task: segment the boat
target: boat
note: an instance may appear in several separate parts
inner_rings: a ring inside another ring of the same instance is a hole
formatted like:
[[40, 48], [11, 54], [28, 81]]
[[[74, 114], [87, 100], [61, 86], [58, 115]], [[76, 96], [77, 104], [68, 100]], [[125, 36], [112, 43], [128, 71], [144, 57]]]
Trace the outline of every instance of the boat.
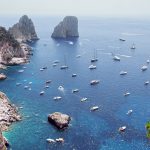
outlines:
[[63, 98], [59, 96], [58, 96], [57, 96], [52, 99], [57, 100], [59, 100]]
[[125, 96], [129, 96], [130, 94], [131, 93], [127, 92], [123, 95]]
[[72, 93], [75, 93], [79, 92], [79, 89], [76, 89], [72, 90]]
[[148, 68], [149, 67], [145, 65], [141, 67], [141, 69], [142, 71], [146, 71]]
[[44, 71], [45, 70], [41, 68], [40, 71]]
[[124, 132], [126, 130], [126, 126], [123, 126], [119, 128], [118, 131], [120, 132]]
[[68, 68], [67, 64], [66, 66], [66, 59], [64, 55], [64, 62], [65, 64], [60, 67], [61, 70], [69, 69]]
[[149, 83], [149, 81], [145, 81], [144, 85], [148, 85]]
[[58, 89], [58, 90], [63, 91], [64, 91], [64, 87], [63, 86], [59, 86]]
[[48, 84], [47, 86], [46, 84], [45, 88], [49, 88]]
[[54, 67], [56, 67], [58, 65], [55, 63], [51, 65]]
[[54, 143], [57, 142], [53, 139], [47, 138], [49, 139], [47, 139], [45, 140], [50, 143]]
[[33, 82], [29, 82], [30, 86], [32, 83]]
[[16, 83], [16, 86], [20, 86], [22, 84], [20, 83]]
[[56, 64], [60, 62], [59, 60], [52, 61], [54, 62], [52, 63]]
[[134, 42], [131, 48], [132, 49], [136, 49]]
[[99, 80], [93, 80], [89, 83], [92, 85], [95, 85], [99, 83], [101, 81]]
[[98, 106], [94, 106], [90, 108], [91, 111], [95, 111], [99, 109], [99, 107]]
[[113, 58], [115, 61], [120, 61], [120, 57], [119, 57], [115, 55]]
[[96, 69], [96, 65], [93, 65], [93, 64], [89, 66], [89, 69], [93, 70], [91, 69]]
[[121, 70], [120, 75], [126, 75], [128, 73], [126, 71], [122, 71]]
[[24, 89], [28, 89], [30, 87], [28, 86], [24, 86]]
[[46, 67], [41, 68], [44, 70], [48, 68]]
[[42, 91], [41, 90], [40, 95], [44, 95], [45, 93], [46, 92]]
[[82, 55], [77, 55], [76, 58], [80, 58], [81, 56]]
[[24, 72], [24, 70], [18, 70], [19, 74], [20, 73]]
[[121, 38], [118, 40], [125, 42], [123, 41], [127, 41], [125, 39]]
[[33, 89], [30, 88], [27, 90], [31, 91]]
[[148, 65], [150, 62], [150, 60], [147, 60]]
[[125, 114], [129, 115], [134, 111], [132, 110], [130, 110]]
[[97, 52], [98, 51], [94, 50], [94, 56], [91, 60], [91, 62], [97, 62], [98, 60], [97, 56]]
[[85, 97], [86, 98], [82, 98], [81, 101], [82, 102], [87, 101], [89, 99]]
[[59, 138], [55, 140], [57, 141], [55, 142], [63, 143], [64, 141], [64, 139], [63, 138]]
[[78, 75], [76, 74], [72, 74], [72, 77], [76, 77]]
[[47, 80], [46, 83], [47, 84], [51, 83], [51, 80]]

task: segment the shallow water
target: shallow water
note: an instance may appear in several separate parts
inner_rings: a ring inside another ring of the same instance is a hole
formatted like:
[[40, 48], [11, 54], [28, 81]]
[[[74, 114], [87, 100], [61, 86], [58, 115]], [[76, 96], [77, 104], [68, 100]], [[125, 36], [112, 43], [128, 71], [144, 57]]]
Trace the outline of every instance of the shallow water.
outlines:
[[[9, 132], [3, 133], [11, 143], [11, 148], [15, 150], [73, 150], [127, 150], [145, 150], [150, 148], [150, 142], [146, 139], [145, 124], [150, 118], [150, 95], [150, 86], [144, 86], [144, 82], [150, 79], [150, 69], [142, 73], [140, 68], [145, 64], [147, 59], [150, 59], [150, 21], [145, 20], [117, 19], [83, 18], [79, 18], [79, 26], [80, 38], [76, 40], [67, 39], [75, 43], [72, 45], [65, 41], [56, 41], [50, 38], [54, 26], [59, 22], [61, 18], [49, 17], [33, 17], [40, 40], [36, 43], [31, 45], [34, 49], [34, 54], [31, 58], [31, 63], [20, 66], [9, 67], [5, 72], [8, 78], [0, 83], [0, 90], [4, 92], [8, 95], [12, 102], [24, 108], [19, 110], [23, 117], [23, 121], [13, 124]], [[68, 114], [73, 118], [68, 129], [62, 132], [58, 130], [47, 122], [47, 114], [58, 111]], [[98, 49], [97, 50], [99, 60], [96, 64], [98, 69], [90, 71], [88, 68], [90, 61], [94, 54], [94, 49]], [[17, 17], [11, 18], [3, 17], [0, 21], [1, 25], [10, 26], [17, 21]], [[48, 144], [46, 141], [47, 138], [58, 138], [62, 136], [65, 140], [65, 144]], [[45, 90], [45, 96], [38, 95], [44, 88], [46, 80], [53, 80], [49, 88]], [[90, 87], [89, 82], [93, 79], [98, 79], [102, 82], [98, 85]], [[114, 62], [112, 58], [111, 53], [117, 54], [121, 58], [121, 62]], [[64, 64], [64, 54], [69, 68], [68, 70], [60, 70], [60, 66]], [[126, 133], [118, 134], [118, 128], [125, 125], [127, 126]], [[90, 107], [95, 105], [101, 106], [99, 110], [95, 112], [90, 112]], [[31, 85], [31, 91], [23, 89], [29, 82], [33, 82]], [[59, 59], [60, 63], [57, 67], [52, 67], [52, 62]], [[126, 76], [120, 76], [119, 73], [122, 70], [129, 72]], [[62, 100], [58, 101], [53, 100], [53, 96], [62, 96]], [[71, 90], [77, 88], [80, 90], [78, 94], [72, 94]], [[133, 114], [130, 116], [125, 115], [129, 109], [133, 109]], [[80, 99], [85, 96], [90, 100], [81, 103]], [[58, 91], [58, 87], [61, 85], [65, 88], [65, 92]], [[134, 50], [129, 49], [134, 41], [137, 48]], [[17, 73], [23, 66], [27, 67], [23, 73]], [[122, 96], [127, 90], [132, 94], [127, 97]], [[48, 69], [41, 72], [40, 68], [48, 66]], [[122, 42], [117, 39], [125, 38], [127, 42]], [[76, 78], [70, 77], [74, 73], [78, 74]], [[16, 82], [22, 83], [22, 85], [17, 87]], [[82, 56], [76, 59], [77, 54]]]

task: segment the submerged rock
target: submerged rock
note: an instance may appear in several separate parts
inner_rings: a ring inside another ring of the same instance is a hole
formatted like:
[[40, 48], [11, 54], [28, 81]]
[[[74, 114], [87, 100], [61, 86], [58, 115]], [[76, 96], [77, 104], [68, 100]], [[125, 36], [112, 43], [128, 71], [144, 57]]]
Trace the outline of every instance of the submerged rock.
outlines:
[[69, 116], [65, 114], [63, 114], [59, 112], [55, 112], [53, 113], [48, 115], [48, 121], [59, 129], [63, 129], [67, 127], [68, 127], [69, 123], [71, 119], [70, 116]]
[[17, 41], [22, 42], [30, 42], [35, 40], [39, 40], [38, 39], [35, 29], [34, 25], [31, 19], [27, 17], [29, 16], [25, 15], [21, 17], [19, 21], [19, 22], [14, 25], [12, 26], [14, 27], [9, 28], [9, 31]]
[[66, 16], [63, 20], [62, 22], [61, 22], [55, 27], [53, 32], [51, 36], [53, 38], [60, 38], [75, 37], [79, 37], [78, 28], [78, 21], [77, 17], [73, 16]]

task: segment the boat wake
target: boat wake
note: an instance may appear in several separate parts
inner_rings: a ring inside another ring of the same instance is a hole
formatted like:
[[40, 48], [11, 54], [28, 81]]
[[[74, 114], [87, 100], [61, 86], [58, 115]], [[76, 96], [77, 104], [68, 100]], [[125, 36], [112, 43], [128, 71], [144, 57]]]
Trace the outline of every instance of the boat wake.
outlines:
[[131, 36], [143, 36], [145, 34], [139, 33], [130, 33], [124, 32], [126, 33], [121, 33], [122, 35]]
[[128, 58], [133, 57], [128, 55], [127, 55], [115, 54], [122, 57]]

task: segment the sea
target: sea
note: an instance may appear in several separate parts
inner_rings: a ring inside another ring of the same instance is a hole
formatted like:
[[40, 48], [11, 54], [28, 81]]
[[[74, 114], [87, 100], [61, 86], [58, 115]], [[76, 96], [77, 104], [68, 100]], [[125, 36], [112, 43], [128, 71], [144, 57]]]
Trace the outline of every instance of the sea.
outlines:
[[[33, 56], [30, 56], [30, 63], [18, 66], [12, 66], [5, 70], [0, 71], [6, 74], [8, 78], [0, 83], [0, 91], [4, 92], [8, 96], [12, 103], [19, 107], [19, 112], [22, 116], [22, 121], [12, 124], [9, 130], [3, 133], [10, 142], [10, 150], [150, 150], [150, 141], [146, 136], [146, 131], [145, 126], [146, 122], [150, 120], [150, 85], [145, 86], [144, 82], [150, 80], [150, 68], [145, 71], [140, 71], [143, 65], [150, 67], [146, 60], [150, 59], [150, 18], [114, 18], [82, 17], [78, 17], [79, 25], [79, 38], [75, 39], [55, 40], [50, 37], [54, 28], [64, 17], [46, 16], [29, 16], [33, 20], [38, 35], [40, 39], [35, 43], [30, 44], [33, 50]], [[70, 115], [71, 119], [69, 126], [66, 130], [62, 131], [59, 130], [49, 123], [47, 117], [54, 112], [59, 112]], [[1, 16], [0, 25], [7, 29], [17, 22], [20, 16]], [[91, 59], [94, 58], [95, 50], [98, 60], [94, 65], [98, 66], [94, 71], [88, 68], [91, 63]], [[55, 139], [64, 137], [65, 143], [49, 143], [45, 140], [49, 138]], [[94, 86], [89, 85], [91, 80], [100, 80], [100, 83]], [[118, 129], [123, 126], [127, 126], [125, 132], [118, 132]], [[97, 106], [100, 108], [96, 111], [89, 111], [92, 106]], [[60, 67], [65, 64], [70, 68], [61, 71]], [[120, 61], [113, 61], [113, 55], [120, 57]], [[52, 80], [47, 89], [45, 87], [45, 81]], [[56, 96], [61, 96], [63, 99], [56, 101], [52, 99]], [[127, 71], [127, 75], [121, 76], [119, 71]], [[54, 68], [53, 63], [56, 59], [60, 61]], [[79, 93], [72, 93], [72, 89], [79, 89]], [[84, 102], [80, 102], [83, 97], [89, 98]], [[63, 86], [65, 90], [61, 91], [57, 87]], [[45, 91], [44, 95], [40, 97], [40, 91]], [[132, 114], [127, 115], [128, 110], [133, 110]], [[129, 96], [123, 96], [127, 92], [131, 92]], [[39, 71], [43, 67], [48, 67], [43, 71]], [[131, 49], [134, 42], [136, 49]], [[120, 37], [127, 41], [119, 41]], [[73, 73], [77, 74], [77, 77], [72, 77]], [[21, 86], [16, 86], [16, 83], [21, 83]], [[29, 86], [30, 90], [23, 87]], [[20, 74], [19, 70], [25, 70]]]

